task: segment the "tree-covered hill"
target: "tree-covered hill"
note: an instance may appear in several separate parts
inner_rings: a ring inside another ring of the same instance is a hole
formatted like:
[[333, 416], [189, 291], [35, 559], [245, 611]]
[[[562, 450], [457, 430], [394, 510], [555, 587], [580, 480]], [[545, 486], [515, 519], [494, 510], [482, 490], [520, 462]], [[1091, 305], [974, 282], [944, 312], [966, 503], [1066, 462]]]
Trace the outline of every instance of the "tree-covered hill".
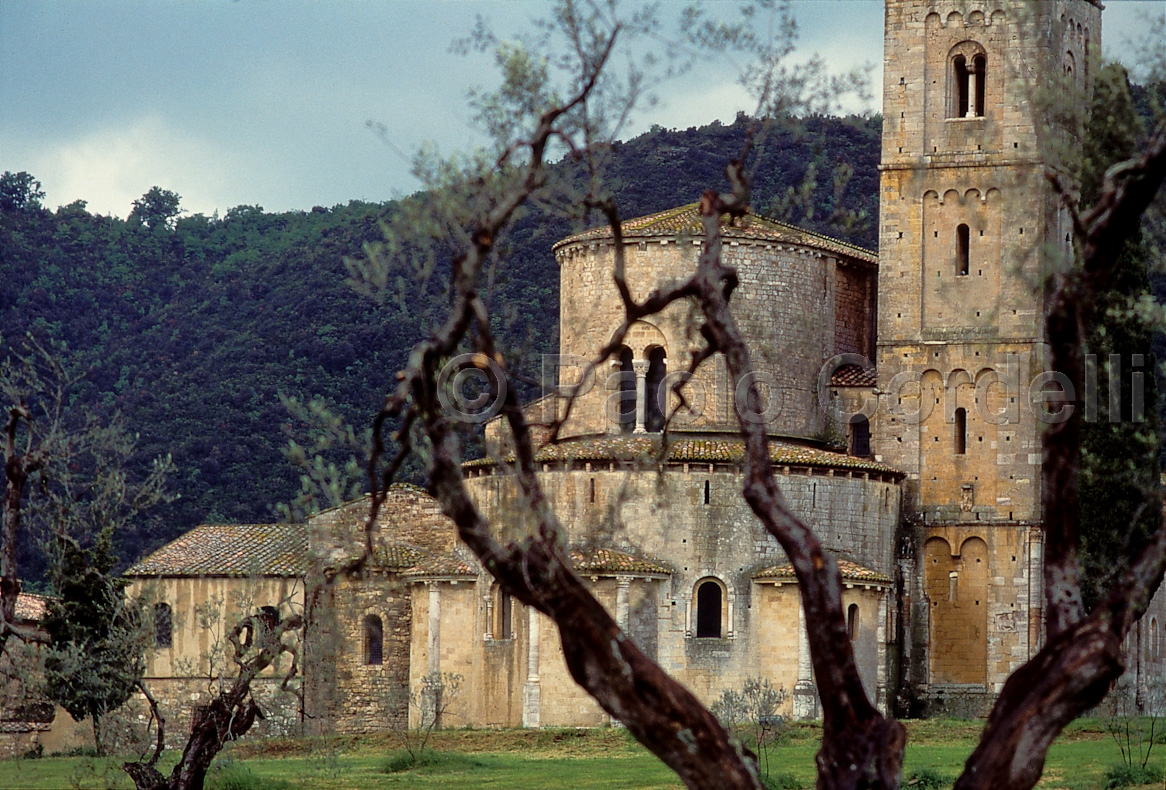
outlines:
[[[344, 256], [360, 256], [363, 245], [381, 239], [380, 223], [396, 211], [396, 203], [363, 203], [274, 214], [255, 206], [237, 206], [221, 217], [183, 216], [176, 194], [157, 188], [144, 195], [126, 220], [90, 214], [82, 201], [49, 211], [32, 176], [8, 173], [0, 186], [0, 334], [8, 348], [27, 331], [65, 343], [90, 369], [78, 401], [107, 413], [118, 411], [138, 438], [142, 460], [170, 452], [179, 470], [174, 484], [181, 495], [152, 526], [121, 537], [121, 554], [127, 561], [203, 521], [271, 521], [274, 503], [290, 500], [298, 486], [297, 474], [281, 455], [293, 424], [278, 394], [304, 399], [319, 396], [356, 425], [367, 426], [432, 311], [444, 300], [440, 275], [423, 285], [402, 279], [403, 296], [377, 305], [345, 285]], [[769, 134], [754, 163], [756, 208], [872, 248], [876, 237], [879, 118], [808, 118]], [[614, 147], [610, 172], [623, 216], [630, 218], [696, 200], [706, 186], [724, 187], [724, 164], [740, 150], [748, 121], [677, 131], [657, 129]], [[575, 230], [568, 222], [531, 209], [512, 230], [492, 301], [510, 308], [502, 340], [540, 354], [557, 346], [558, 273], [550, 245]], [[809, 168], [817, 187], [806, 200], [803, 186]], [[835, 177], [853, 172], [844, 190], [836, 190]], [[845, 212], [850, 221], [842, 226], [831, 221], [832, 216]]]

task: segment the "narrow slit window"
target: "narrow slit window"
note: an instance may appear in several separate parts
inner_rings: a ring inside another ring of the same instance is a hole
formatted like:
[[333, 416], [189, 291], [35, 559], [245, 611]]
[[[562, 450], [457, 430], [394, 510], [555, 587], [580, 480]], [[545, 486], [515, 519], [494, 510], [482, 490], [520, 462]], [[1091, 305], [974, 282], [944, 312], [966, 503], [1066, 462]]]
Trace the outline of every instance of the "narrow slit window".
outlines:
[[711, 496], [711, 481], [707, 480], [704, 483], [703, 503], [706, 505], [710, 504]]
[[632, 433], [635, 427], [636, 411], [636, 377], [633, 366], [633, 354], [629, 348], [623, 347], [619, 355], [620, 365], [619, 388], [619, 417], [620, 429], [622, 433]]
[[863, 417], [851, 424], [851, 455], [858, 457], [868, 457], [871, 453], [871, 448], [870, 444], [871, 436], [869, 421]]
[[850, 640], [854, 641], [857, 637], [859, 625], [859, 608], [857, 604], [852, 604], [848, 607], [847, 614], [847, 630]]
[[383, 661], [383, 625], [379, 616], [369, 615], [364, 618], [364, 664], [369, 665], [381, 665]]
[[957, 229], [957, 275], [962, 276], [968, 275], [970, 270], [970, 231], [969, 226], [965, 224], [960, 224]]
[[982, 117], [986, 114], [985, 110], [986, 102], [986, 56], [978, 55], [973, 58], [973, 67], [971, 75], [972, 86], [970, 92], [974, 105], [972, 109], [974, 117]]
[[968, 89], [969, 71], [966, 59], [963, 55], [955, 57], [953, 64], [953, 79], [955, 87], [954, 96], [953, 117], [961, 118], [968, 116], [969, 100]]
[[663, 348], [657, 347], [650, 351], [648, 358], [649, 362], [645, 383], [645, 431], [650, 432], [659, 432], [663, 430], [665, 418], [667, 393], [663, 385], [666, 374], [666, 356]]
[[499, 601], [497, 613], [497, 625], [495, 637], [503, 640], [512, 638], [512, 603], [511, 596], [507, 591], [499, 589]]
[[955, 453], [961, 455], [966, 453], [966, 439], [967, 417], [966, 409], [962, 408], [957, 408], [954, 413], [955, 431]]
[[173, 617], [171, 607], [165, 603], [159, 603], [154, 606], [154, 642], [156, 648], [168, 648], [172, 647], [173, 629]]

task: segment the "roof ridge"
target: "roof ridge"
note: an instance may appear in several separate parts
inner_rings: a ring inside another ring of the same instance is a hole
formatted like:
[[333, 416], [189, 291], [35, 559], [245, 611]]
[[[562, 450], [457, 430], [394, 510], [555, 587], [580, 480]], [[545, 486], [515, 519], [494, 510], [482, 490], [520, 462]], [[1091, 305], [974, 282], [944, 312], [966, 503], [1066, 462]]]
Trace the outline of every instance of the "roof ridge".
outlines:
[[[751, 223], [787, 234], [804, 237], [804, 241], [793, 240], [789, 243], [802, 243], [806, 240], [817, 240], [843, 248], [859, 257], [868, 257], [877, 262], [878, 250], [871, 250], [833, 236], [789, 223], [763, 213], [749, 211], [744, 217]], [[662, 223], [690, 212], [695, 215], [699, 204], [694, 202], [621, 221], [621, 226], [625, 239], [630, 235], [649, 232]], [[553, 251], [568, 245], [610, 235], [610, 225], [599, 224], [570, 235], [552, 245]], [[748, 234], [748, 227], [734, 225], [730, 223], [724, 230]], [[660, 229], [660, 235], [680, 235], [681, 231]]]

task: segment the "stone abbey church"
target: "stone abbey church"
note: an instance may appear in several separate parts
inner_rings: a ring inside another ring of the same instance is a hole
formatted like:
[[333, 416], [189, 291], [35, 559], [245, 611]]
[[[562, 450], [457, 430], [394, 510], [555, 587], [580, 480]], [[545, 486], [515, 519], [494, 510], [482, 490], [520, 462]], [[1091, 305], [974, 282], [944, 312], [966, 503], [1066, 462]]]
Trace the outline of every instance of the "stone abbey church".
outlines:
[[[767, 396], [772, 460], [786, 501], [840, 560], [848, 624], [867, 693], [882, 710], [917, 713], [985, 703], [1042, 644], [1041, 424], [1029, 402], [1028, 384], [1042, 371], [1042, 300], [1033, 288], [1049, 258], [1068, 249], [1068, 223], [1044, 174], [1030, 90], [1066, 74], [1087, 93], [1101, 32], [1101, 4], [1090, 0], [886, 0], [879, 252], [873, 252], [755, 215], [725, 228], [725, 258], [740, 274], [732, 305]], [[734, 400], [723, 359], [708, 360], [687, 387], [695, 410], [678, 414], [659, 465], [667, 385], [698, 344], [688, 306], [679, 304], [632, 327], [622, 352], [576, 402], [559, 440], [538, 449], [543, 484], [565, 530], [576, 570], [643, 649], [708, 704], [753, 676], [786, 690], [785, 715], [815, 718], [818, 708], [797, 581], [782, 551], [744, 503]], [[419, 489], [397, 486], [383, 509], [372, 572], [339, 580], [327, 591], [323, 617], [306, 636], [302, 701], [264, 688], [270, 731], [302, 725], [316, 732], [364, 732], [420, 715], [408, 702], [436, 672], [461, 676], [442, 718], [447, 726], [596, 726], [610, 719], [570, 678], [553, 623], [503, 594], [464, 546], [434, 500]], [[129, 572], [137, 589], [152, 587], [160, 617], [147, 678], [153, 693], [174, 709], [198, 705], [221, 620], [207, 628], [207, 608], [302, 607], [309, 559], [334, 565], [357, 550], [368, 502], [356, 501], [299, 525], [201, 526], [138, 563]], [[563, 239], [552, 248], [561, 269], [560, 353], [590, 357], [611, 338], [623, 315], [611, 277], [614, 237], [602, 228]], [[695, 205], [628, 221], [623, 231], [628, 277], [635, 297], [692, 272], [702, 245]], [[521, 536], [528, 526], [499, 425], [489, 425], [490, 457], [464, 464], [465, 483], [499, 534]], [[1164, 608], [1158, 599], [1126, 645], [1138, 682], [1162, 677]], [[545, 425], [564, 407], [551, 396], [530, 406], [531, 422]]]

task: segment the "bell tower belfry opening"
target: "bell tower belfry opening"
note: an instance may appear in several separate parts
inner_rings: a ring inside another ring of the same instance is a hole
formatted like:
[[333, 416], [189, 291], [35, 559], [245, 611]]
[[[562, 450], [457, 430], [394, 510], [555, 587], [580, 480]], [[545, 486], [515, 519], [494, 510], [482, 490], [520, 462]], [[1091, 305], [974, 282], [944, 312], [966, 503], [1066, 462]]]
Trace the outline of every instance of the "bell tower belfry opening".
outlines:
[[[949, 691], [998, 693], [1006, 676], [1039, 648], [1041, 637], [1041, 423], [1030, 403], [1030, 386], [1042, 371], [1043, 301], [1038, 285], [1064, 239], [1060, 202], [1047, 182], [1041, 143], [1044, 129], [1034, 96], [1070, 63], [1088, 64], [1100, 43], [1101, 5], [1091, 0], [1019, 0], [969, 1], [885, 0], [885, 30], [877, 365], [880, 406], [874, 431], [874, 458], [906, 472], [903, 509], [912, 537], [914, 572], [902, 675], [918, 693], [933, 700]], [[1077, 81], [1087, 97], [1087, 67], [1077, 66]], [[979, 579], [1006, 579], [1007, 584], [969, 584]]]

